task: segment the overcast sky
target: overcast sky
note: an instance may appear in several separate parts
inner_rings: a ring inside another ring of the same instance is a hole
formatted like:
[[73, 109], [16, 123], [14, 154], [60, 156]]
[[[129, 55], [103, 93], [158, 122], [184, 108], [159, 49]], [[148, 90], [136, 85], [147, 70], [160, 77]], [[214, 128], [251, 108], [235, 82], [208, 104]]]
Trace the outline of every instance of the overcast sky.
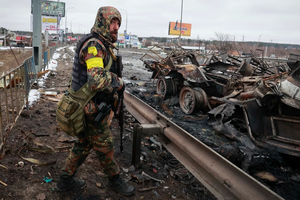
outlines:
[[[281, 43], [300, 44], [300, 0], [183, 0], [183, 9], [182, 22], [192, 24], [190, 37], [183, 37], [193, 39], [203, 39], [207, 40], [216, 39], [215, 33], [229, 34], [237, 41], [256, 41]], [[108, 1], [94, 0], [59, 0], [66, 3], [67, 25], [70, 31], [71, 23], [73, 32], [88, 33], [93, 25], [98, 8], [102, 6], [112, 6], [117, 8], [121, 13], [123, 20], [119, 32], [122, 33], [126, 28], [126, 17], [127, 19], [127, 29], [129, 33], [142, 37], [147, 37], [152, 36], [173, 38], [176, 36], [168, 36], [168, 30], [169, 22], [175, 22], [181, 18], [181, 4], [182, 0], [112, 0]], [[0, 27], [4, 27], [11, 30], [19, 30], [30, 31], [31, 0], [0, 0]], [[65, 29], [66, 17], [61, 20], [61, 28]]]

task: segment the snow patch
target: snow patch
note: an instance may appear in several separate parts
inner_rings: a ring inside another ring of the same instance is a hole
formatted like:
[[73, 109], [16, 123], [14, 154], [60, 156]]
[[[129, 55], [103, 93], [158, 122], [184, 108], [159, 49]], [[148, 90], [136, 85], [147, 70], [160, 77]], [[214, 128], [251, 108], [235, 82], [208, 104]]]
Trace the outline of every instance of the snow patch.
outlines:
[[[57, 52], [59, 51], [63, 48], [58, 48], [54, 54], [53, 55], [52, 59], [50, 59], [47, 70], [49, 70], [49, 72], [48, 72], [42, 76], [42, 77], [38, 79], [38, 84], [40, 88], [44, 87], [44, 84], [46, 80], [51, 72], [52, 71], [56, 71], [57, 67], [57, 60], [61, 55], [61, 54]], [[33, 103], [39, 99], [40, 97], [40, 93], [39, 91], [35, 89], [31, 89], [28, 97], [29, 105], [29, 107], [33, 105]]]
[[77, 47], [74, 46], [69, 47], [70, 50], [74, 52], [75, 52], [75, 48]]
[[36, 102], [40, 97], [40, 93], [39, 91], [35, 89], [31, 89], [29, 93], [28, 99], [29, 103], [29, 107], [31, 107], [35, 101]]

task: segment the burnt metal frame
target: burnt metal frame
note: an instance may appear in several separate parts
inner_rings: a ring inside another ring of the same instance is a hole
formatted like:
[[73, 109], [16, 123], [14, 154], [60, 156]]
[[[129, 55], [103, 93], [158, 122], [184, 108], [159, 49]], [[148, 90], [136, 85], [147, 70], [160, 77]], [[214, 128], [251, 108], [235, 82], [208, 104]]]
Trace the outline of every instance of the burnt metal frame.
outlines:
[[[211, 192], [219, 199], [242, 199], [247, 200], [258, 199], [284, 199], [231, 163], [191, 135], [173, 123], [167, 118], [134, 96], [126, 92], [124, 94], [124, 100], [128, 111], [142, 124], [149, 124], [157, 128], [151, 129], [151, 134], [156, 133], [160, 143], [171, 153]], [[139, 130], [138, 133], [140, 138], [143, 131]], [[136, 140], [134, 144], [140, 145]], [[141, 130], [150, 130], [146, 128]], [[135, 162], [139, 162], [136, 159]]]
[[300, 124], [300, 118], [298, 117], [287, 116], [281, 115], [280, 109], [281, 110], [280, 106], [278, 106], [279, 112], [279, 116], [271, 116], [269, 117], [271, 128], [272, 128], [271, 133], [272, 135], [267, 136], [265, 141], [260, 141], [255, 138], [254, 135], [249, 118], [251, 117], [248, 111], [249, 110], [248, 105], [249, 101], [254, 101], [254, 99], [250, 99], [252, 100], [242, 101], [239, 103], [243, 104], [242, 110], [243, 108], [244, 117], [247, 128], [248, 135], [253, 142], [254, 142], [256, 146], [267, 149], [274, 148], [279, 152], [287, 154], [296, 156], [300, 157], [299, 147], [299, 143], [296, 139], [285, 137], [280, 136], [278, 135], [278, 131], [276, 128], [276, 120], [279, 121], [283, 121], [292, 122], [298, 124]]

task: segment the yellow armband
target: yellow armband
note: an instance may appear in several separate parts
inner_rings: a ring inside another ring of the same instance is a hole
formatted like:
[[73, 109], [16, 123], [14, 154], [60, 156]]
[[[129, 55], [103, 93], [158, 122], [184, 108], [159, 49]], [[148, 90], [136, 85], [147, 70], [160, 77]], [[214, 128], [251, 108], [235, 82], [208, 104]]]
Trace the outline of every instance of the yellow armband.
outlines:
[[95, 58], [91, 58], [87, 60], [86, 61], [87, 69], [89, 69], [99, 67], [104, 68], [103, 59], [100, 57], [93, 57]]
[[[87, 69], [96, 68], [94, 67], [99, 67], [104, 68], [103, 59], [100, 57], [94, 57], [92, 58], [91, 58], [87, 60], [86, 61]], [[94, 56], [98, 54], [97, 50], [95, 46], [91, 46], [93, 47], [88, 47], [88, 52], [89, 54], [93, 54]]]

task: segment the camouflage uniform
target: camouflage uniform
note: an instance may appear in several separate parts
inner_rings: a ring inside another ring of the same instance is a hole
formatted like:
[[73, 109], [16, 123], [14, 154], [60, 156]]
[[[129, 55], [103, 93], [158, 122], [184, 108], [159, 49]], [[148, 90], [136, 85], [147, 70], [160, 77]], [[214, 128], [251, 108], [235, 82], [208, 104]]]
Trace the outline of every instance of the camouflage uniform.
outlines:
[[[62, 176], [71, 176], [75, 173], [77, 168], [83, 163], [92, 148], [95, 150], [105, 174], [111, 177], [119, 173], [119, 168], [114, 157], [114, 141], [108, 126], [108, 117], [107, 115], [101, 123], [96, 124], [94, 120], [98, 113], [96, 105], [94, 98], [87, 103], [84, 109], [86, 116], [86, 121], [87, 125], [86, 130], [78, 135], [78, 139], [71, 150], [70, 154], [62, 171]], [[88, 83], [92, 90], [96, 91], [100, 94], [106, 96], [113, 96], [118, 88], [122, 87], [122, 81], [117, 76], [117, 75], [105, 69], [106, 66], [109, 61], [109, 56], [111, 56], [115, 59], [112, 50], [98, 38], [91, 38], [84, 43], [79, 54], [79, 63], [86, 65], [87, 69]], [[113, 42], [109, 29], [111, 19], [116, 18], [121, 22], [121, 15], [114, 7], [103, 7], [99, 9], [93, 28], [91, 29], [91, 33], [95, 33], [100, 34], [111, 42]]]

